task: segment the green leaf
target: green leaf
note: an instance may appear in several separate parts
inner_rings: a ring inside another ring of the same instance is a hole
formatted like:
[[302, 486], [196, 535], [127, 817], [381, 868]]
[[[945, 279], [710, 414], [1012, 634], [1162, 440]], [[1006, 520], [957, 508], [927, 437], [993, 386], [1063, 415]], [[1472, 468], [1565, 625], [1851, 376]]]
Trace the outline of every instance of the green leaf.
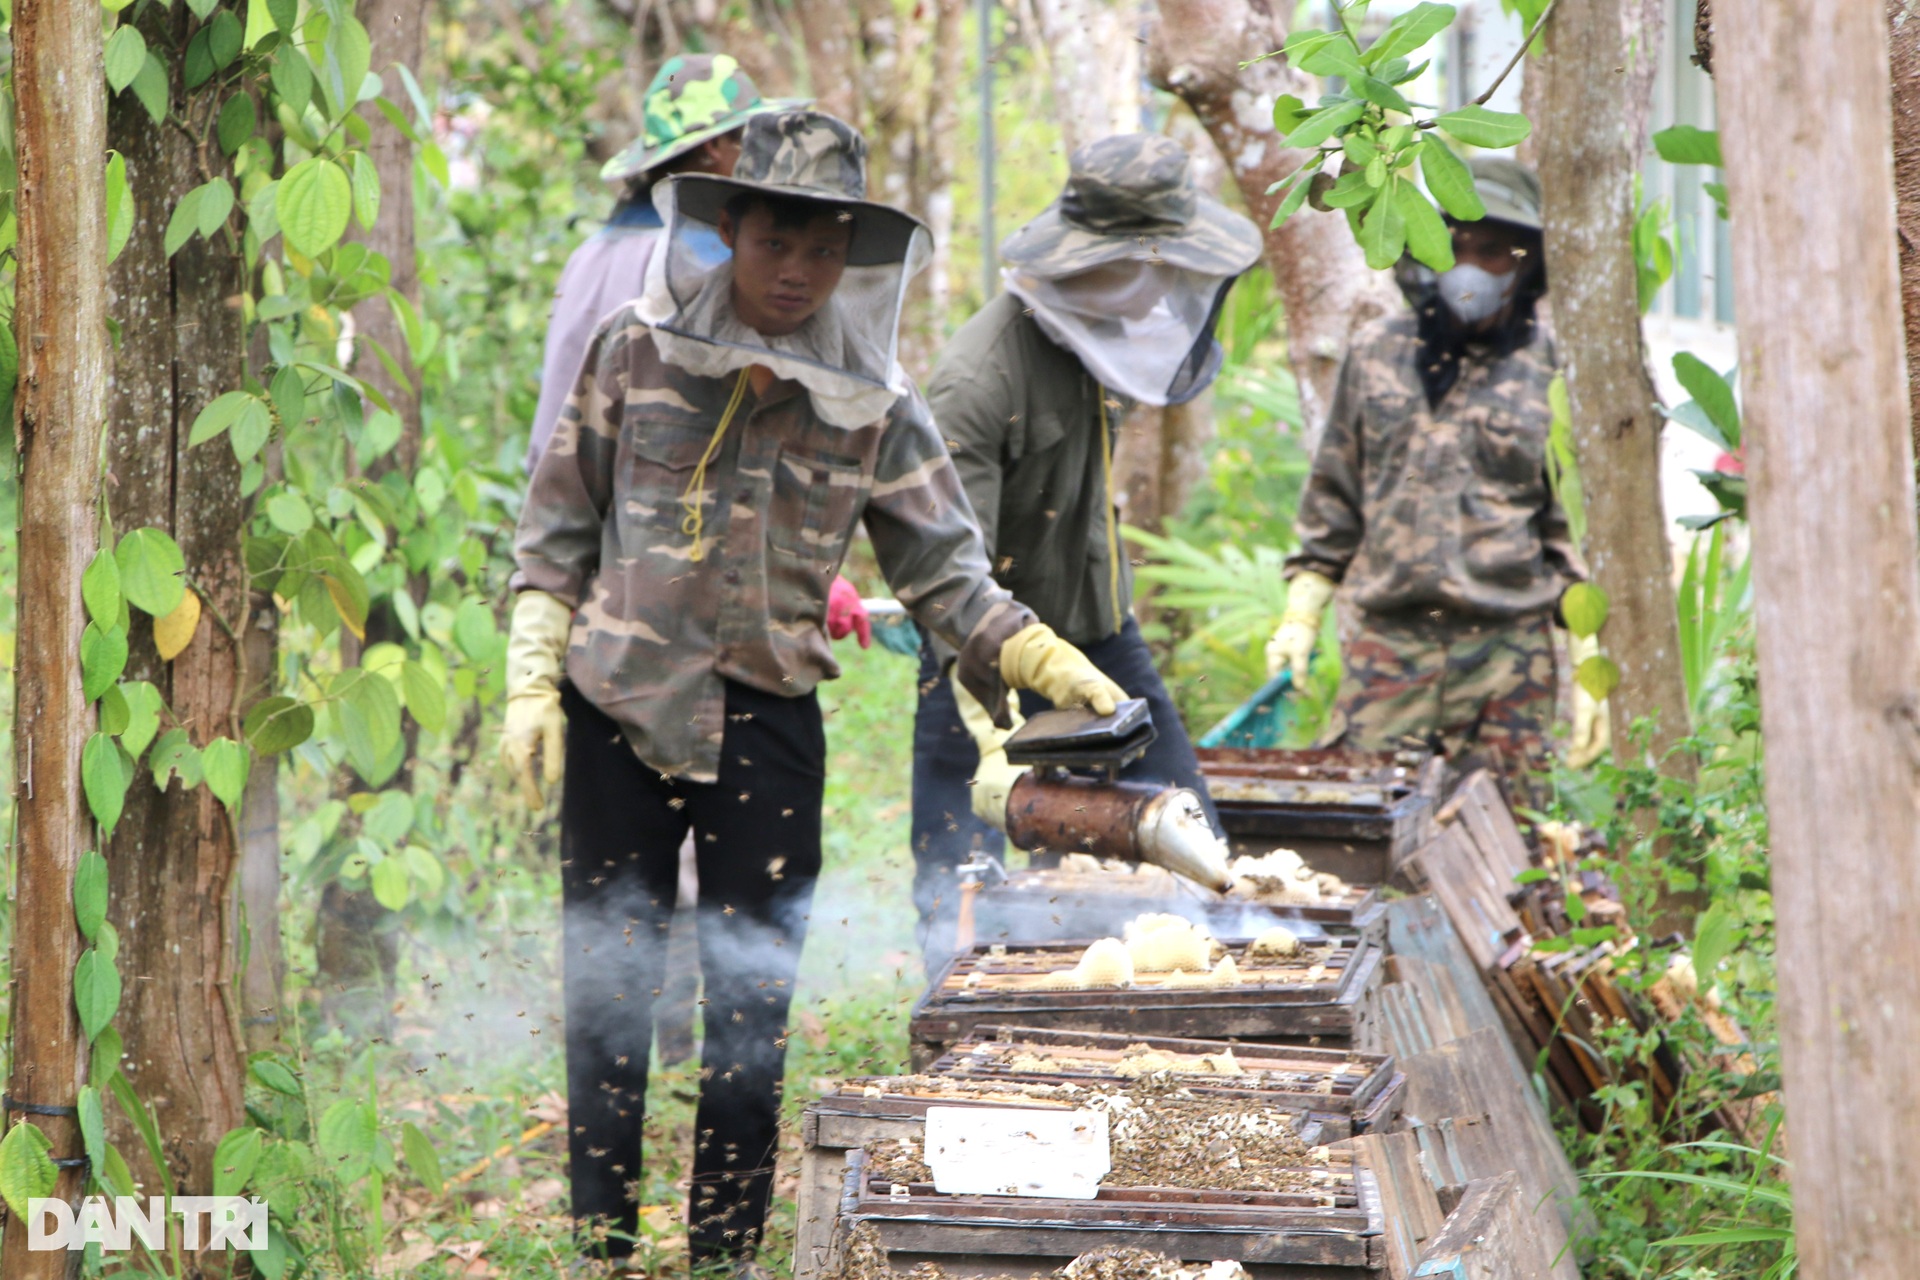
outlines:
[[214, 1154], [212, 1194], [216, 1196], [238, 1196], [252, 1176], [260, 1155], [262, 1135], [259, 1129], [249, 1125], [228, 1132], [220, 1141]]
[[244, 722], [245, 735], [255, 751], [262, 756], [270, 756], [299, 745], [311, 737], [316, 722], [311, 706], [290, 697], [277, 696], [262, 700], [249, 710]]
[[[1310, 191], [1311, 182], [1302, 175], [1300, 180], [1294, 182], [1291, 190], [1277, 208], [1269, 224], [1269, 228], [1277, 228], [1283, 224], [1300, 209], [1307, 199]], [[456, 479], [456, 497], [458, 494], [458, 479]]]
[[88, 702], [96, 701], [118, 680], [125, 667], [128, 656], [128, 638], [125, 630], [116, 625], [104, 630], [98, 622], [89, 622], [82, 635], [80, 654], [83, 680], [83, 695]]
[[1692, 396], [1727, 442], [1729, 451], [1738, 450], [1742, 438], [1740, 413], [1730, 380], [1718, 373], [1690, 352], [1681, 352], [1673, 358], [1673, 368], [1680, 383]]
[[130, 713], [128, 727], [120, 737], [122, 745], [130, 757], [137, 759], [153, 740], [158, 731], [163, 701], [156, 687], [145, 680], [122, 684], [121, 689], [127, 701]]
[[1732, 908], [1724, 899], [1714, 901], [1698, 919], [1692, 949], [1692, 956], [1695, 973], [1702, 993], [1711, 988], [1719, 964], [1739, 942], [1744, 932]]
[[275, 199], [276, 212], [283, 236], [291, 247], [309, 257], [316, 257], [337, 243], [346, 230], [353, 205], [352, 184], [343, 170], [331, 158], [316, 156], [298, 163], [279, 182]]
[[161, 529], [147, 527], [130, 531], [122, 537], [115, 551], [122, 594], [130, 604], [155, 617], [165, 617], [176, 609], [185, 590], [182, 578], [185, 568], [184, 556], [175, 540]]
[[1455, 265], [1451, 230], [1417, 186], [1407, 181], [1396, 181], [1395, 196], [1406, 230], [1407, 247], [1414, 258], [1435, 271], [1444, 272]]
[[1329, 208], [1338, 209], [1356, 208], [1371, 205], [1377, 197], [1377, 188], [1369, 183], [1365, 168], [1348, 168], [1321, 199]]
[[398, 911], [405, 907], [410, 898], [411, 884], [406, 865], [399, 858], [389, 857], [374, 865], [370, 877], [372, 895], [379, 904], [391, 911]]
[[1571, 585], [1561, 596], [1561, 612], [1571, 634], [1583, 638], [1597, 635], [1608, 617], [1610, 603], [1607, 593], [1595, 584], [1584, 582]]
[[100, 699], [100, 730], [111, 736], [118, 737], [125, 732], [131, 722], [131, 709], [121, 688], [117, 685], [107, 689]]
[[134, 79], [131, 87], [155, 124], [161, 123], [166, 117], [169, 104], [169, 81], [166, 68], [150, 49], [146, 55], [144, 63]]
[[429, 1193], [437, 1196], [442, 1192], [444, 1184], [442, 1168], [436, 1151], [428, 1137], [413, 1122], [409, 1121], [402, 1125], [402, 1147], [408, 1166]]
[[[401, 705], [392, 683], [384, 677], [361, 668], [343, 672], [332, 682], [331, 693], [343, 700], [338, 707], [344, 721], [357, 721], [364, 736], [361, 755], [370, 763], [387, 754], [401, 738]], [[350, 753], [355, 730], [349, 729]]]
[[82, 748], [82, 786], [90, 811], [101, 829], [103, 837], [110, 836], [123, 812], [128, 779], [120, 757], [120, 747], [109, 734], [94, 733]]
[[1372, 188], [1379, 188], [1385, 186], [1388, 176], [1386, 157], [1382, 155], [1375, 155], [1371, 161], [1365, 166], [1364, 173], [1367, 185]]
[[370, 37], [362, 24], [348, 10], [340, 15], [331, 28], [326, 41], [327, 57], [323, 84], [333, 118], [343, 118], [358, 99], [363, 84], [371, 68], [372, 54]]
[[241, 51], [243, 46], [244, 28], [239, 18], [230, 10], [223, 9], [215, 15], [207, 29], [209, 49], [215, 69], [222, 70], [231, 64]]
[[182, 84], [190, 94], [214, 76], [215, 68], [210, 43], [209, 29], [203, 26], [189, 40], [182, 61]]
[[321, 1152], [334, 1164], [336, 1176], [350, 1183], [364, 1173], [375, 1149], [377, 1138], [377, 1118], [371, 1105], [342, 1099], [333, 1103], [321, 1117], [317, 1131], [318, 1144]]
[[1362, 223], [1360, 241], [1368, 266], [1378, 270], [1390, 268], [1398, 261], [1406, 241], [1406, 224], [1401, 214], [1396, 191], [1404, 180], [1394, 177], [1367, 213]]
[[199, 207], [205, 187], [196, 187], [181, 197], [170, 216], [163, 243], [166, 255], [172, 258], [192, 237], [199, 228]]
[[90, 948], [81, 955], [73, 974], [74, 1000], [86, 1038], [91, 1042], [112, 1019], [119, 1006], [122, 990], [121, 979], [112, 961], [97, 948]]
[[1366, 50], [1363, 59], [1368, 66], [1377, 66], [1383, 61], [1411, 55], [1448, 27], [1454, 19], [1457, 10], [1451, 5], [1424, 1], [1394, 18], [1376, 41]]
[[1471, 172], [1465, 163], [1440, 139], [1430, 137], [1422, 145], [1420, 151], [1421, 173], [1428, 189], [1450, 216], [1462, 221], [1473, 221], [1485, 217], [1486, 210], [1474, 184]]
[[0, 1193], [17, 1221], [27, 1220], [30, 1200], [49, 1197], [57, 1186], [58, 1172], [49, 1155], [51, 1143], [42, 1131], [30, 1121], [22, 1120], [15, 1123], [0, 1141]]
[[1283, 136], [1292, 132], [1309, 113], [1303, 101], [1294, 94], [1281, 94], [1276, 99], [1273, 112], [1273, 120], [1275, 131]]
[[81, 1132], [83, 1149], [94, 1170], [104, 1172], [106, 1164], [106, 1146], [103, 1105], [98, 1089], [90, 1083], [80, 1087], [76, 1101], [77, 1121]]
[[297, 537], [313, 526], [314, 520], [312, 511], [303, 498], [291, 491], [283, 490], [268, 499], [266, 507], [269, 520], [278, 530]]
[[147, 48], [144, 38], [138, 29], [130, 25], [122, 25], [106, 40], [103, 52], [105, 75], [110, 88], [117, 94], [133, 83], [145, 64]]
[[446, 701], [442, 683], [419, 662], [408, 660], [402, 667], [401, 680], [406, 706], [423, 729], [435, 734], [444, 732], [447, 712]]
[[253, 397], [244, 407], [232, 426], [230, 440], [237, 459], [243, 463], [254, 457], [266, 443], [271, 434], [272, 418], [265, 402]]
[[263, 1086], [289, 1097], [299, 1098], [303, 1095], [297, 1078], [281, 1061], [271, 1055], [263, 1053], [252, 1060], [250, 1068], [255, 1077]]
[[1437, 117], [1435, 123], [1453, 137], [1466, 144], [1486, 148], [1502, 148], [1515, 145], [1529, 136], [1531, 127], [1525, 116], [1515, 113], [1493, 111], [1474, 104], [1468, 105]]
[[1369, 75], [1362, 74], [1353, 78], [1350, 83], [1365, 99], [1385, 109], [1408, 115], [1413, 115], [1413, 108], [1396, 88], [1384, 81]]
[[1604, 701], [1620, 682], [1621, 674], [1617, 665], [1604, 655], [1594, 655], [1581, 663], [1574, 673], [1575, 679], [1584, 690], [1597, 701]]
[[237, 808], [244, 793], [250, 769], [250, 761], [245, 747], [229, 738], [220, 737], [207, 744], [200, 752], [206, 785], [229, 810]]
[[90, 850], [82, 854], [76, 866], [73, 887], [73, 904], [77, 924], [84, 939], [92, 943], [106, 917], [108, 901], [108, 869], [106, 861], [97, 851]]
[[249, 404], [257, 402], [257, 398], [246, 391], [232, 391], [220, 395], [204, 407], [196, 417], [189, 434], [189, 447], [197, 446], [227, 430]]
[[323, 566], [322, 575], [327, 596], [343, 620], [356, 635], [363, 635], [370, 604], [370, 593], [362, 575], [351, 563], [343, 559], [336, 559]]
[[157, 1127], [151, 1111], [139, 1097], [124, 1072], [115, 1072], [108, 1082], [108, 1086], [120, 1103], [123, 1113], [131, 1120], [141, 1137], [149, 1158], [158, 1174], [164, 1195], [173, 1195], [172, 1177], [168, 1170]]
[[381, 198], [380, 180], [377, 169], [371, 157], [364, 152], [354, 152], [352, 159], [351, 187], [354, 212], [364, 230], [372, 231], [378, 216]]
[[82, 596], [89, 617], [96, 622], [106, 625], [117, 625], [121, 612], [122, 600], [117, 561], [111, 548], [103, 547], [95, 555], [82, 575]]
[[280, 417], [283, 430], [290, 430], [302, 424], [307, 416], [307, 401], [304, 378], [297, 367], [289, 364], [281, 367], [275, 374], [270, 387], [270, 397]]
[[212, 13], [219, 0], [187, 0], [188, 6], [195, 16], [204, 20]]
[[1703, 130], [1691, 125], [1676, 125], [1653, 134], [1652, 141], [1661, 159], [1672, 164], [1695, 164], [1719, 167], [1723, 164], [1719, 137], [1717, 131]]
[[298, 17], [298, 0], [266, 0], [267, 7], [277, 29], [284, 35], [291, 35]]
[[401, 790], [388, 790], [380, 794], [377, 800], [362, 818], [362, 832], [383, 848], [391, 848], [400, 844], [412, 828], [415, 818], [413, 801]]
[[134, 205], [128, 184], [124, 157], [118, 151], [111, 151], [106, 169], [105, 208], [108, 227], [108, 263], [115, 261], [129, 240], [134, 221]]
[[229, 155], [236, 153], [257, 130], [257, 113], [252, 99], [245, 92], [236, 92], [223, 106], [216, 125], [216, 136], [222, 152]]
[[202, 237], [210, 240], [225, 224], [234, 207], [234, 195], [231, 185], [223, 178], [216, 178], [198, 189], [202, 194], [197, 207], [198, 229]]
[[304, 53], [292, 42], [284, 42], [274, 51], [270, 80], [277, 98], [296, 115], [304, 111], [311, 99], [313, 84], [311, 65]]
[[1356, 121], [1364, 114], [1367, 104], [1364, 100], [1352, 100], [1321, 108], [1303, 122], [1283, 140], [1282, 145], [1291, 148], [1305, 148], [1316, 147], [1342, 129]]
[[493, 613], [486, 603], [474, 597], [469, 597], [462, 601], [456, 613], [452, 630], [454, 643], [468, 659], [478, 662], [491, 659], [498, 633]]
[[1309, 44], [1296, 56], [1289, 54], [1289, 58], [1297, 68], [1311, 75], [1343, 78], [1352, 81], [1364, 75], [1365, 71], [1358, 54], [1349, 40], [1344, 35], [1332, 34], [1327, 39]]
[[173, 728], [162, 734], [156, 742], [149, 763], [156, 788], [164, 792], [168, 788], [171, 777], [177, 773], [185, 790], [189, 790], [199, 785], [203, 778], [201, 755], [183, 728]]
[[[1666, 1238], [1648, 1242], [1651, 1246], [1660, 1247], [1716, 1246], [1725, 1244], [1791, 1242], [1798, 1238], [1794, 1228], [1742, 1227], [1719, 1229]], [[1737, 1197], [1745, 1190], [1744, 1186], [1735, 1186], [1730, 1193]]]
[[247, 0], [247, 16], [243, 43], [245, 49], [252, 50], [261, 39], [276, 32], [277, 26], [266, 0]]
[[416, 845], [409, 845], [403, 855], [416, 886], [415, 897], [424, 902], [436, 900], [446, 885], [447, 873], [443, 864], [432, 852]]

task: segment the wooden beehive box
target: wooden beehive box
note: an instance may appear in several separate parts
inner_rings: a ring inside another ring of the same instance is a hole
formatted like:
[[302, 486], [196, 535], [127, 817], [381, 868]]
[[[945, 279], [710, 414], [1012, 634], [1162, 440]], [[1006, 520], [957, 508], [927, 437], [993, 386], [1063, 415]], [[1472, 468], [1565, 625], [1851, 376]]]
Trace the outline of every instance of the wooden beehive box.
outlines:
[[1366, 994], [1378, 980], [1382, 950], [1371, 941], [1338, 941], [1293, 959], [1245, 960], [1248, 938], [1220, 939], [1240, 965], [1241, 981], [1229, 986], [1172, 985], [1169, 975], [1142, 975], [1129, 987], [1080, 990], [1044, 990], [1025, 985], [1050, 972], [1071, 969], [1088, 945], [1086, 941], [1024, 945], [980, 943], [949, 960], [913, 1010], [909, 1030], [913, 1068], [921, 1071], [953, 1046], [990, 1024], [1109, 1033], [1132, 1037], [1155, 1036], [1341, 1046], [1350, 1042], [1361, 1020]]
[[1386, 1274], [1385, 1222], [1375, 1175], [1340, 1151], [1311, 1188], [1295, 1191], [1228, 1191], [1103, 1184], [1095, 1200], [939, 1194], [929, 1183], [896, 1183], [871, 1170], [863, 1152], [848, 1155], [836, 1240], [863, 1226], [872, 1229], [896, 1272], [930, 1261], [952, 1276], [1044, 1276], [1076, 1256], [1101, 1247], [1144, 1248], [1199, 1264], [1218, 1259], [1239, 1260], [1257, 1280], [1354, 1280]]
[[1418, 758], [1396, 753], [1365, 753], [1337, 750], [1286, 750], [1223, 747], [1199, 749], [1201, 769], [1234, 853], [1258, 856], [1277, 846], [1293, 849], [1315, 870], [1329, 872], [1355, 884], [1383, 884], [1391, 881], [1403, 862], [1430, 837], [1433, 803], [1427, 769]]
[[1378, 941], [1384, 916], [1379, 891], [1370, 885], [1352, 885], [1344, 896], [1314, 904], [1291, 905], [1221, 897], [1191, 887], [1171, 874], [1112, 870], [1088, 871], [1038, 865], [1011, 873], [1006, 880], [981, 890], [974, 903], [975, 942], [1021, 944], [1118, 934], [1128, 921], [1150, 911], [1177, 914], [1203, 925], [1215, 936], [1253, 936], [1273, 925], [1285, 925], [1304, 935], [1356, 940], [1364, 936]]

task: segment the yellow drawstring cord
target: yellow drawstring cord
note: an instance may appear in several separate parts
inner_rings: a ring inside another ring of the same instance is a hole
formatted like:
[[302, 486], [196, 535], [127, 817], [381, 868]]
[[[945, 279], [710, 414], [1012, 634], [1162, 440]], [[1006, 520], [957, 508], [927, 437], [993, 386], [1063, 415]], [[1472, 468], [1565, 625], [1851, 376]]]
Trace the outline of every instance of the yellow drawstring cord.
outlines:
[[1114, 511], [1113, 472], [1113, 452], [1107, 405], [1107, 392], [1103, 384], [1095, 383], [1098, 389], [1105, 499], [1106, 531], [1109, 560], [1110, 595], [1116, 635], [1123, 629], [1123, 619], [1120, 601], [1120, 552]]
[[702, 540], [703, 518], [703, 493], [708, 465], [720, 446], [724, 435], [743, 399], [748, 385], [749, 369], [742, 367], [729, 401], [710, 440], [696, 466], [689, 486], [680, 499], [686, 513], [681, 522], [681, 531], [693, 539], [689, 558], [696, 563], [704, 559]]

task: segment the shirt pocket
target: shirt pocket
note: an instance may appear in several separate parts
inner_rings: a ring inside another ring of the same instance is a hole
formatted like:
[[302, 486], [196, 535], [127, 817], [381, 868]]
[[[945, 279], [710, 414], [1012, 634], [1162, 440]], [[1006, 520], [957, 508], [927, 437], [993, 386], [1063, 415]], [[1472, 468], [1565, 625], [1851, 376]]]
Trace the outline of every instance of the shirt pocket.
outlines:
[[1474, 438], [1476, 470], [1498, 489], [1517, 497], [1532, 496], [1543, 487], [1545, 470], [1546, 423], [1496, 405], [1482, 419]]
[[782, 445], [776, 464], [767, 525], [768, 543], [776, 551], [802, 560], [836, 566], [844, 555], [864, 490], [862, 465], [857, 459]]
[[[637, 554], [683, 535], [680, 528], [688, 510], [681, 505], [712, 432], [684, 424], [641, 421], [630, 426], [627, 455], [616, 505], [622, 535], [621, 544], [628, 554]], [[708, 475], [709, 501], [704, 509], [708, 524], [713, 524], [714, 507], [711, 498], [715, 479]]]

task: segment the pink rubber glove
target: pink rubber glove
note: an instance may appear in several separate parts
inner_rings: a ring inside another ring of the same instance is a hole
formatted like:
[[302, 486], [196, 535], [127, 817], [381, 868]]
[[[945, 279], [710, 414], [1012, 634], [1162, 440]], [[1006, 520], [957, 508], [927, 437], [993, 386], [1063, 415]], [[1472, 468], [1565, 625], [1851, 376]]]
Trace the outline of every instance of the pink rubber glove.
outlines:
[[841, 640], [851, 633], [857, 633], [859, 646], [863, 649], [870, 648], [872, 639], [871, 621], [857, 590], [846, 578], [837, 576], [830, 589], [828, 605], [827, 628], [830, 639]]

